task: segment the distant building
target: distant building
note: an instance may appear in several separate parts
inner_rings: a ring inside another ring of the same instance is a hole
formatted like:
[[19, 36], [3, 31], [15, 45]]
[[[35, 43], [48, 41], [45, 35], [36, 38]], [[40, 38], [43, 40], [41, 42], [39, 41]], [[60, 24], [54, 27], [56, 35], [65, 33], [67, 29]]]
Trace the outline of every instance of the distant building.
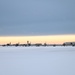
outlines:
[[42, 44], [41, 43], [38, 43], [34, 44], [34, 46], [42, 46]]
[[63, 42], [63, 46], [75, 46], [75, 42], [65, 42], [64, 44]]

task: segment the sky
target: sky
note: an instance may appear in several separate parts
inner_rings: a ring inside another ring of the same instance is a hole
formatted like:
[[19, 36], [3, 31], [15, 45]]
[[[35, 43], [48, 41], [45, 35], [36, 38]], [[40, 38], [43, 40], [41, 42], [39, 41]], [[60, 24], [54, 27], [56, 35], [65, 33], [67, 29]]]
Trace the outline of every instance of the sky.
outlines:
[[24, 44], [25, 43], [26, 44], [28, 40], [29, 42], [34, 44], [35, 43], [40, 43], [45, 44], [43, 43], [52, 44], [63, 44], [65, 42], [75, 42], [75, 35], [45, 35], [43, 36], [7, 36], [3, 37], [5, 36], [0, 37], [0, 44], [6, 44], [11, 42], [12, 44], [19, 43], [23, 43]]
[[41, 36], [46, 35], [64, 35], [69, 34], [67, 35], [73, 34], [74, 36], [75, 32], [75, 0], [0, 0], [0, 36], [32, 36], [32, 35], [36, 36], [43, 35]]
[[43, 35], [58, 34], [75, 34], [75, 0], [0, 0], [0, 35]]

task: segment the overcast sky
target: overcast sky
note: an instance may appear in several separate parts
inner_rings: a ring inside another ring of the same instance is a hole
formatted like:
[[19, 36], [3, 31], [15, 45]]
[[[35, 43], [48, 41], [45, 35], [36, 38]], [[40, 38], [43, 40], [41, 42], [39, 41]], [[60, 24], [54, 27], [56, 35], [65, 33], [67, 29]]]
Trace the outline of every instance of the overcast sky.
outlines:
[[75, 0], [0, 0], [0, 36], [5, 35], [45, 35], [60, 34], [75, 34]]

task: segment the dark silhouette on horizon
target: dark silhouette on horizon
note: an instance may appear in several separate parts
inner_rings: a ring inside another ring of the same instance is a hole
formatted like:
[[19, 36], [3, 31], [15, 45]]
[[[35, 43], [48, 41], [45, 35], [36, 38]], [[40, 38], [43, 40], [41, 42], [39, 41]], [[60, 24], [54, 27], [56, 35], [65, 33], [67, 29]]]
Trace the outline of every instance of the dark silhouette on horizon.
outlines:
[[27, 47], [34, 46], [38, 47], [42, 46], [46, 47], [47, 46], [54, 46], [52, 47], [61, 46], [75, 46], [75, 42], [66, 42], [62, 44], [51, 44], [43, 43], [45, 44], [39, 43], [37, 43], [33, 44], [29, 41], [28, 40], [26, 44], [20, 44], [19, 42], [15, 44], [11, 44], [11, 42], [9, 43], [0, 45], [0, 46], [4, 46], [2, 47], [7, 46], [16, 46], [14, 47], [23, 46]]

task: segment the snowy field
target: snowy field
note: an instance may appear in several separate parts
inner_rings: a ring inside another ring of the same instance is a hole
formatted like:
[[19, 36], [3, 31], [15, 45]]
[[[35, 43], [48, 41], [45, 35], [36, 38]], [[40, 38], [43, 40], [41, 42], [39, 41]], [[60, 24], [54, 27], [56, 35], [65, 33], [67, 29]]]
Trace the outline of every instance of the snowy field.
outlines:
[[0, 47], [0, 75], [75, 75], [75, 47]]

